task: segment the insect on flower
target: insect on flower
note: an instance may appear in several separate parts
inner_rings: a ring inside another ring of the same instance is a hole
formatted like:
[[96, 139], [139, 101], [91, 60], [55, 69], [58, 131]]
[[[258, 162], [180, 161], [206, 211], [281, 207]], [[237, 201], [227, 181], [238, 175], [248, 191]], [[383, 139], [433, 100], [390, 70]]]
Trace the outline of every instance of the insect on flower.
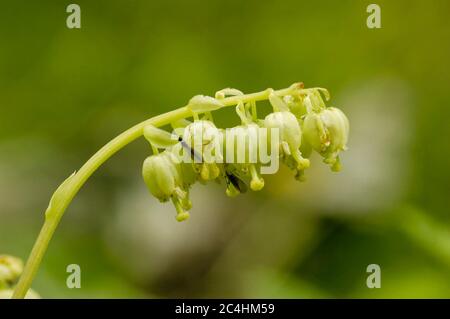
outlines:
[[[151, 193], [161, 201], [172, 200], [177, 212], [177, 221], [186, 220], [189, 216], [188, 210], [191, 206], [188, 196], [189, 188], [197, 181], [204, 183], [214, 180], [226, 184], [226, 194], [232, 197], [246, 192], [249, 184], [251, 190], [258, 191], [264, 187], [264, 180], [259, 172], [262, 164], [262, 150], [267, 150], [267, 144], [276, 145], [275, 151], [276, 157], [293, 170], [298, 180], [304, 180], [304, 172], [310, 165], [309, 157], [311, 149], [316, 150], [335, 171], [340, 170], [339, 152], [345, 150], [349, 131], [348, 120], [340, 110], [332, 107], [326, 108], [320, 92], [329, 98], [328, 92], [323, 89], [311, 89], [299, 90], [297, 94], [279, 96], [271, 89], [265, 90], [274, 111], [262, 119], [258, 119], [256, 101], [239, 99], [245, 95], [237, 89], [228, 88], [217, 92], [214, 97], [199, 95], [191, 99], [187, 107], [191, 112], [192, 121], [185, 119], [172, 124], [176, 133], [170, 133], [150, 125], [144, 128], [144, 135], [150, 143], [154, 153], [145, 160], [143, 168], [144, 179]], [[212, 111], [222, 108], [227, 97], [236, 99], [236, 111], [241, 123], [234, 127], [223, 129], [217, 128], [213, 121]], [[163, 147], [163, 153], [158, 152]]]

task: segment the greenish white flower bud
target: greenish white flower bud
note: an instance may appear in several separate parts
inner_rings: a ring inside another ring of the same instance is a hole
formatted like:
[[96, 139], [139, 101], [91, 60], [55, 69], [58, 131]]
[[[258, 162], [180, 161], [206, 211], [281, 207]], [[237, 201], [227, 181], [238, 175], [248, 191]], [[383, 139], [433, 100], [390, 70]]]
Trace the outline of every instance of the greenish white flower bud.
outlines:
[[172, 134], [164, 130], [158, 128], [152, 125], [147, 125], [144, 129], [143, 134], [146, 139], [151, 143], [151, 145], [157, 148], [167, 148], [176, 144], [179, 142], [179, 137], [174, 134]]
[[162, 202], [165, 202], [171, 199], [177, 211], [177, 220], [181, 221], [186, 219], [189, 217], [189, 213], [185, 210], [191, 209], [191, 203], [188, 197], [188, 188], [194, 181], [192, 172], [189, 172], [189, 166], [178, 161], [173, 153], [168, 150], [158, 154], [150, 156], [144, 161], [142, 172], [144, 180], [151, 194], [157, 198]]
[[201, 113], [210, 112], [219, 109], [223, 107], [223, 105], [219, 100], [209, 96], [199, 95], [197, 95], [192, 98], [191, 99], [188, 104], [188, 107], [192, 112], [197, 113]]
[[347, 118], [343, 112], [337, 108], [330, 107], [318, 112], [312, 112], [306, 115], [303, 124], [303, 132], [305, 140], [312, 146], [312, 148], [324, 157], [324, 162], [331, 166], [332, 170], [336, 171], [340, 170], [339, 152], [347, 149], [347, 144], [349, 132], [349, 123]]
[[181, 178], [179, 168], [173, 162], [170, 157], [170, 153], [163, 152], [163, 153], [150, 156], [144, 161], [143, 168], [143, 177], [151, 193], [161, 201], [164, 202], [168, 200], [174, 193], [176, 187], [181, 185]]
[[183, 136], [183, 140], [192, 151], [195, 154], [199, 154], [199, 158], [194, 156], [194, 165], [196, 169], [200, 174], [199, 176], [202, 182], [215, 179], [220, 175], [220, 169], [217, 163], [223, 162], [222, 152], [221, 133], [219, 129], [215, 126], [213, 122], [204, 120], [198, 120], [188, 125], [185, 129]]
[[[275, 112], [266, 116], [264, 122], [264, 126], [269, 129], [276, 128], [279, 130], [280, 147], [282, 153], [287, 156], [291, 155], [297, 163], [297, 169], [302, 170], [309, 167], [309, 160], [302, 157], [301, 153], [299, 149], [301, 145], [302, 133], [298, 120], [291, 112]], [[270, 140], [271, 136], [272, 135], [268, 134]]]
[[18, 258], [8, 255], [0, 255], [0, 288], [5, 287], [10, 287], [20, 276], [23, 270], [23, 265], [22, 261]]
[[[241, 125], [225, 130], [223, 139], [226, 152], [226, 163], [233, 163], [231, 166], [242, 175], [251, 177], [250, 188], [255, 191], [261, 190], [264, 186], [264, 181], [258, 172], [256, 167], [259, 162], [259, 155], [260, 143], [262, 142], [259, 137], [259, 126], [253, 122], [247, 125]], [[227, 195], [229, 192], [234, 195], [237, 193], [228, 189], [227, 190]], [[231, 184], [231, 189], [234, 187]]]
[[234, 96], [243, 95], [243, 92], [237, 89], [231, 88], [225, 88], [216, 92], [215, 97], [217, 99], [222, 99], [226, 97], [227, 96]]
[[215, 140], [220, 134], [219, 129], [215, 126], [213, 122], [205, 120], [199, 120], [189, 124], [185, 129], [183, 139], [191, 148], [199, 147], [198, 151], [201, 152], [203, 147], [212, 144]]

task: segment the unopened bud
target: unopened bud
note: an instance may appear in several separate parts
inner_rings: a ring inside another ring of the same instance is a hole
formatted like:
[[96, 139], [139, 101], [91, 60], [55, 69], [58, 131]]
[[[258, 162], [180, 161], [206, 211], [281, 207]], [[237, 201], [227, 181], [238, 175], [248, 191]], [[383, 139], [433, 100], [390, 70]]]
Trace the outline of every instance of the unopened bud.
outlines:
[[197, 95], [192, 98], [191, 99], [188, 104], [188, 107], [192, 112], [197, 113], [201, 113], [210, 112], [219, 109], [223, 107], [223, 105], [219, 100], [209, 96], [199, 95]]

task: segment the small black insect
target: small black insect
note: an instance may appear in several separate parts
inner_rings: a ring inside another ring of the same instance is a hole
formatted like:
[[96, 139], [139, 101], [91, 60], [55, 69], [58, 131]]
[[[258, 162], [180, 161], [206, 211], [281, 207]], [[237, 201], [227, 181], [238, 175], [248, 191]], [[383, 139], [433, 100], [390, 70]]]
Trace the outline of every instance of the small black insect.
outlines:
[[241, 193], [246, 193], [248, 189], [247, 185], [246, 184], [241, 178], [236, 175], [232, 173], [226, 172], [225, 175], [225, 177], [227, 185], [231, 184], [230, 183]]

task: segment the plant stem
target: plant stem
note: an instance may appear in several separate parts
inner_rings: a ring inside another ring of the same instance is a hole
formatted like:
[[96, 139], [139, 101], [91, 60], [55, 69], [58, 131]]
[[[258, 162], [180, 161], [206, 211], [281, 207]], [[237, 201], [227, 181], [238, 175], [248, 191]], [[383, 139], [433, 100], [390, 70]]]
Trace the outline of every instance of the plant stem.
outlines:
[[[138, 124], [119, 135], [104, 146], [87, 161], [76, 174], [71, 177], [70, 181], [64, 189], [63, 197], [58, 200], [54, 206], [49, 206], [46, 213], [45, 222], [34, 245], [26, 264], [22, 275], [14, 291], [13, 298], [24, 298], [33, 281], [51, 239], [66, 209], [79, 190], [91, 175], [107, 160], [118, 151], [141, 136], [142, 136], [144, 127], [151, 124], [157, 127], [163, 126], [184, 118], [194, 116], [187, 105], [178, 109], [149, 119]], [[260, 101], [268, 99], [271, 90], [266, 90], [261, 92], [237, 96], [233, 96], [222, 99], [221, 102], [224, 106], [232, 106], [242, 102]], [[303, 87], [300, 83], [295, 84], [288, 88], [275, 91], [277, 95], [281, 96], [300, 93]], [[50, 210], [51, 214], [47, 213]]]

